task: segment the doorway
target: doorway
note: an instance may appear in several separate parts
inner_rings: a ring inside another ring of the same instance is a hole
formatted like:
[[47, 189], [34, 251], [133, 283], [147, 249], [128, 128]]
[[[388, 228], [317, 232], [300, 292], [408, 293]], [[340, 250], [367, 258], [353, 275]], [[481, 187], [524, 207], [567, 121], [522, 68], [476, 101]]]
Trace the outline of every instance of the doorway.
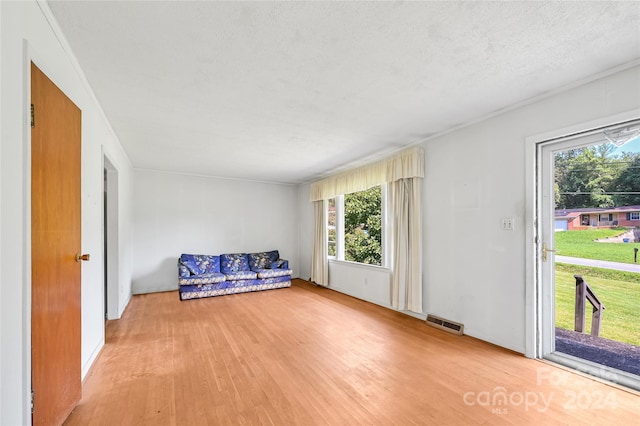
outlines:
[[[633, 211], [640, 209], [640, 178], [640, 150], [626, 154], [618, 148], [631, 141], [640, 140], [640, 121], [628, 121], [541, 142], [536, 145], [537, 227], [537, 254], [539, 317], [538, 356], [595, 376], [640, 390], [640, 375], [636, 369], [640, 359], [640, 328], [630, 304], [640, 301], [640, 296], [633, 289], [640, 281], [640, 266], [631, 264], [634, 240], [625, 236], [634, 235]], [[627, 272], [619, 272], [616, 265], [620, 265]]]
[[106, 155], [103, 155], [104, 187], [104, 203], [103, 210], [104, 232], [104, 255], [103, 259], [104, 265], [104, 276], [105, 320], [114, 319], [119, 318], [119, 303], [120, 298], [119, 277], [119, 220], [118, 171]]

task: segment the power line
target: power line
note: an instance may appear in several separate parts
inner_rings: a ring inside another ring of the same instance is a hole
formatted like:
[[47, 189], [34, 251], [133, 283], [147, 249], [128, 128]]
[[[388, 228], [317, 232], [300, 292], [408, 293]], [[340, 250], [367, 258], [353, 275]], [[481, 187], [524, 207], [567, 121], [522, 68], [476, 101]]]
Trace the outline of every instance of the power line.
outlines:
[[640, 195], [640, 192], [629, 192], [625, 191], [617, 192], [584, 192], [579, 191], [575, 192], [559, 192], [559, 194], [564, 195]]

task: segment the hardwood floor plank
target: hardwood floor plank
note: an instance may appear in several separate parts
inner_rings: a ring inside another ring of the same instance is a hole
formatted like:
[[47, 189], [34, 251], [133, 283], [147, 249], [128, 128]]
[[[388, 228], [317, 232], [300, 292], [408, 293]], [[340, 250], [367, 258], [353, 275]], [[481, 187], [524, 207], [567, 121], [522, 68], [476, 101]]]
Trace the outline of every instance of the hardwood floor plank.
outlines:
[[466, 336], [456, 336], [428, 327], [423, 321], [297, 280], [291, 288], [180, 302], [175, 292], [134, 296], [122, 319], [107, 323], [106, 345], [84, 383], [83, 399], [65, 424], [70, 425], [338, 425], [361, 424], [399, 425], [446, 424], [583, 424], [598, 418], [615, 425], [638, 424], [640, 405], [639, 396]]

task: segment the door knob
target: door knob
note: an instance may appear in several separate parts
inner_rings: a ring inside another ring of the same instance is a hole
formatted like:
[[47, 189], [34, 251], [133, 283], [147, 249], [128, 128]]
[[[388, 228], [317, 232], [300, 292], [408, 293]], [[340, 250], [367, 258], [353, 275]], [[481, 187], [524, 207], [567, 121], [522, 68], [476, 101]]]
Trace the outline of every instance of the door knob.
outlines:
[[76, 254], [76, 262], [85, 261], [89, 261], [90, 259], [90, 255], [88, 254]]

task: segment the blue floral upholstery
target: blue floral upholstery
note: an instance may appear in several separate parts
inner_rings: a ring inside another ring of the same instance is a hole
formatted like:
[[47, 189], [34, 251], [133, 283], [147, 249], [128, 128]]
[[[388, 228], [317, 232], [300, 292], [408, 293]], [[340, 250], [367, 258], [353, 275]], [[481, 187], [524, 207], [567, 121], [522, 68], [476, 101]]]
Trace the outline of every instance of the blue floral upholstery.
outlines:
[[188, 254], [182, 254], [180, 258], [180, 263], [187, 267], [188, 270], [194, 275], [198, 275], [204, 273], [209, 273], [220, 272], [220, 260], [219, 256]]
[[190, 273], [190, 274], [194, 275], [198, 275], [202, 273], [203, 272], [199, 267], [195, 259], [183, 259], [182, 263]]
[[280, 268], [285, 269], [289, 269], [289, 265], [287, 260], [282, 259], [278, 259], [278, 260], [271, 263], [270, 268], [273, 269], [278, 269]]
[[248, 255], [249, 265], [251, 270], [256, 271], [260, 269], [266, 269], [270, 265], [272, 261], [270, 257], [268, 252], [263, 252], [259, 253], [252, 253]]
[[225, 274], [230, 273], [244, 271], [250, 271], [248, 256], [249, 255], [242, 253], [236, 254], [220, 254], [220, 271]]
[[277, 261], [280, 257], [278, 250], [273, 250], [266, 253], [268, 254], [271, 261], [272, 262]]
[[279, 277], [266, 279], [226, 281], [221, 283], [200, 285], [180, 286], [179, 291], [180, 300], [186, 300], [209, 297], [240, 293], [267, 290], [290, 287], [292, 283], [289, 276]]
[[181, 300], [279, 288], [290, 287], [292, 271], [288, 267], [288, 260], [280, 259], [278, 250], [248, 254], [244, 253], [222, 254], [217, 256], [190, 254], [182, 254], [178, 262], [178, 287]]
[[251, 270], [256, 271], [267, 269], [274, 269], [281, 268], [288, 269], [288, 261], [279, 258], [279, 252], [276, 250], [268, 252], [254, 253], [247, 254], [249, 258], [249, 263]]
[[225, 273], [226, 279], [229, 280], [237, 280], [252, 279], [256, 279], [257, 277], [257, 273], [253, 271], [239, 271], [237, 272], [233, 272]]
[[284, 276], [288, 276], [292, 275], [292, 270], [288, 269], [260, 269], [256, 271], [257, 273], [258, 278], [270, 278]]
[[180, 277], [178, 281], [178, 285], [192, 285], [197, 284], [218, 283], [226, 281], [227, 277], [221, 273], [211, 272], [213, 273], [207, 273], [185, 277]]
[[191, 272], [187, 269], [187, 267], [179, 262], [178, 265], [178, 274], [179, 278], [187, 277], [191, 276]]

